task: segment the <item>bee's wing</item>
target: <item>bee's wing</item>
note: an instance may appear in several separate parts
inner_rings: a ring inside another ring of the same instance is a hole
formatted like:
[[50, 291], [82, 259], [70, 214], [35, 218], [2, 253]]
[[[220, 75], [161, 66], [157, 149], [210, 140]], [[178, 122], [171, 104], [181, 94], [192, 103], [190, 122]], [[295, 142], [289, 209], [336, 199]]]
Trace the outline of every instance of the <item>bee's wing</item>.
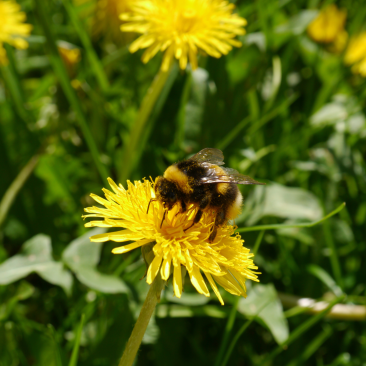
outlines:
[[222, 170], [224, 170], [225, 174], [219, 174], [215, 168], [216, 167], [211, 167], [213, 168], [209, 168], [207, 176], [201, 178], [200, 181], [201, 184], [218, 183], [229, 183], [240, 184], [265, 185], [265, 183], [258, 182], [248, 176], [244, 175], [240, 173], [234, 169], [230, 168], [221, 167]]
[[224, 156], [221, 150], [214, 148], [205, 148], [197, 153], [189, 159], [187, 160], [192, 160], [201, 163], [205, 163], [217, 165], [223, 165], [224, 163]]

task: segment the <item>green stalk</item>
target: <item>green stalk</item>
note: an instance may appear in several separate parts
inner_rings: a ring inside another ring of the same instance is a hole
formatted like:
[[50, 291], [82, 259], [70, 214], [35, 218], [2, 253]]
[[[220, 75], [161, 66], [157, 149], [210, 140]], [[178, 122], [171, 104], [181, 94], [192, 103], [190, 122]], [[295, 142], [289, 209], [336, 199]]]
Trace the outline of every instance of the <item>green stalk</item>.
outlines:
[[325, 222], [323, 226], [323, 230], [326, 244], [327, 245], [329, 250], [330, 250], [330, 260], [333, 274], [338, 286], [342, 289], [344, 288], [343, 285], [343, 279], [341, 271], [341, 267], [339, 261], [336, 249], [332, 235], [330, 226], [328, 222]]
[[222, 365], [221, 361], [225, 352], [229, 338], [230, 335], [234, 324], [237, 312], [237, 309], [239, 302], [240, 297], [239, 296], [235, 298], [232, 309], [231, 310], [228, 321], [227, 321], [222, 341], [220, 345], [219, 351], [216, 358], [215, 366], [219, 366]]
[[9, 60], [9, 64], [5, 66], [0, 67], [2, 76], [6, 86], [9, 91], [11, 96], [17, 112], [20, 118], [26, 123], [30, 120], [29, 116], [29, 112], [25, 108], [25, 100], [24, 93], [18, 73], [15, 66], [15, 60], [12, 47], [6, 44], [3, 45], [5, 49]]
[[186, 109], [187, 102], [188, 102], [191, 90], [192, 82], [192, 72], [191, 70], [187, 72], [187, 73], [180, 102], [180, 105], [177, 120], [177, 126], [175, 134], [174, 143], [174, 144], [180, 148], [183, 146], [184, 137], [185, 133], [184, 129], [185, 125]]
[[55, 39], [48, 21], [47, 15], [45, 13], [45, 5], [42, 0], [35, 0], [35, 8], [40, 24], [43, 29], [44, 33], [50, 53], [50, 60], [54, 70], [58, 78], [62, 88], [72, 108], [76, 112], [77, 119], [97, 169], [101, 177], [105, 184], [108, 184], [107, 180], [108, 174], [106, 167], [102, 164], [96, 143], [91, 132], [82, 108], [75, 92], [70, 83], [70, 80], [63, 62], [59, 54], [56, 44], [56, 39]]
[[89, 36], [86, 31], [75, 9], [70, 0], [62, 0], [65, 8], [72, 22], [84, 48], [92, 69], [99, 84], [104, 93], [109, 89], [109, 83], [100, 61], [94, 49], [91, 41]]
[[123, 184], [130, 176], [137, 162], [136, 152], [139, 148], [139, 144], [146, 128], [150, 115], [157, 100], [161, 93], [170, 73], [170, 70], [166, 72], [159, 70], [159, 71], [147, 92], [143, 100], [137, 116], [131, 128], [129, 139], [125, 143], [124, 151], [122, 160], [123, 162], [123, 171], [122, 169], [119, 179]]
[[121, 359], [118, 366], [132, 366], [144, 335], [148, 325], [151, 317], [155, 309], [156, 305], [159, 301], [161, 292], [164, 287], [166, 282], [162, 280], [159, 273], [151, 285], [148, 293], [140, 312], [139, 316], [128, 341], [125, 349]]
[[138, 143], [139, 148], [135, 151], [134, 156], [134, 168], [138, 163], [142, 155], [145, 150], [145, 147], [152, 131], [154, 127], [155, 122], [160, 113], [160, 112], [163, 107], [168, 96], [172, 86], [178, 74], [179, 68], [177, 63], [174, 63], [169, 73], [169, 75], [166, 81], [154, 106], [145, 128], [141, 135], [140, 141]]
[[[293, 95], [287, 99], [281, 104], [266, 114], [250, 127], [247, 134], [252, 134], [260, 128], [278, 115], [284, 110], [288, 108], [298, 97], [298, 95]], [[240, 131], [250, 123], [254, 122], [254, 116], [248, 116], [241, 121], [218, 143], [216, 147], [223, 150], [239, 135]]]
[[239, 232], [259, 231], [266, 230], [277, 229], [298, 228], [307, 228], [315, 226], [319, 224], [333, 216], [339, 212], [345, 207], [345, 203], [342, 203], [340, 206], [330, 213], [321, 219], [320, 220], [308, 223], [290, 224], [280, 224], [262, 225], [240, 228], [235, 231]]
[[31, 174], [38, 163], [40, 155], [34, 155], [31, 159], [27, 164], [21, 171], [12, 183], [5, 193], [0, 203], [0, 227], [1, 227], [17, 195]]

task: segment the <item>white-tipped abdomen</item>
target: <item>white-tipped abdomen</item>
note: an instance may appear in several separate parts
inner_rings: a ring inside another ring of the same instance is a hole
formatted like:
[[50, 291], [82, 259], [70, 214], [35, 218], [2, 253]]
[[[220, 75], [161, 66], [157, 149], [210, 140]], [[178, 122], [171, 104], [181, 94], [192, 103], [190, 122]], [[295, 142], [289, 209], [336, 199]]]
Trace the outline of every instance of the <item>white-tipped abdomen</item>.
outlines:
[[243, 200], [243, 198], [241, 193], [238, 189], [237, 191], [237, 195], [234, 201], [227, 211], [227, 218], [232, 220], [234, 219], [240, 214]]

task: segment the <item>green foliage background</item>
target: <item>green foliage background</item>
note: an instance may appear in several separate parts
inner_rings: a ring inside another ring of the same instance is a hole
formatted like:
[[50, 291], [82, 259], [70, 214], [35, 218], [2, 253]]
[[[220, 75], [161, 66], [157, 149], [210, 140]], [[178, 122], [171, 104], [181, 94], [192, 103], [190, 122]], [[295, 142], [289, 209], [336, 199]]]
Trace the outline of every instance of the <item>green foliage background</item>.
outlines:
[[[22, 0], [20, 4], [34, 27], [27, 51], [7, 50], [11, 65], [1, 68], [0, 95], [0, 190], [2, 198], [24, 166], [33, 158], [39, 163], [20, 190], [2, 224], [0, 241], [0, 366], [117, 365], [149, 286], [141, 278], [146, 268], [138, 251], [118, 256], [110, 254], [114, 244], [89, 244], [91, 231], [84, 229], [83, 208], [91, 205], [90, 192], [101, 194], [103, 171], [118, 182], [125, 175], [126, 167], [137, 161], [129, 180], [159, 175], [171, 164], [205, 147], [217, 147], [224, 150], [226, 165], [267, 183], [265, 187], [241, 187], [246, 202], [244, 210], [236, 222], [239, 228], [280, 223], [315, 222], [346, 201], [346, 206], [339, 214], [315, 227], [241, 232], [247, 246], [261, 245], [254, 260], [262, 272], [259, 285], [248, 284], [248, 299], [237, 302], [235, 297], [223, 292], [225, 306], [221, 306], [214, 296], [208, 299], [196, 293], [187, 280], [182, 300], [174, 298], [171, 286], [166, 289], [138, 355], [137, 365], [220, 365], [232, 345], [227, 365], [366, 365], [366, 333], [363, 321], [335, 320], [283, 308], [284, 294], [307, 298], [332, 300], [344, 293], [343, 303], [365, 305], [366, 143], [366, 85], [364, 79], [352, 73], [343, 63], [341, 55], [334, 55], [308, 38], [305, 28], [321, 7], [332, 1], [237, 1], [237, 12], [248, 20], [247, 35], [242, 37], [243, 47], [218, 60], [202, 57], [198, 71], [172, 69], [165, 87], [143, 131], [136, 149], [127, 160], [123, 153], [142, 100], [159, 69], [160, 55], [144, 66], [140, 60], [141, 54], [130, 55], [125, 41], [114, 43], [108, 37], [92, 35], [91, 1], [78, 6], [65, 1]], [[366, 8], [361, 0], [337, 3], [348, 12], [346, 28], [350, 34], [360, 32], [365, 22]], [[81, 61], [73, 71], [65, 69], [55, 46], [60, 41], [66, 41], [81, 49]], [[98, 149], [101, 161], [99, 169], [87, 145], [87, 129], [91, 131], [89, 139]], [[81, 82], [77, 90], [70, 87], [70, 77]], [[72, 349], [80, 351], [72, 357]]]

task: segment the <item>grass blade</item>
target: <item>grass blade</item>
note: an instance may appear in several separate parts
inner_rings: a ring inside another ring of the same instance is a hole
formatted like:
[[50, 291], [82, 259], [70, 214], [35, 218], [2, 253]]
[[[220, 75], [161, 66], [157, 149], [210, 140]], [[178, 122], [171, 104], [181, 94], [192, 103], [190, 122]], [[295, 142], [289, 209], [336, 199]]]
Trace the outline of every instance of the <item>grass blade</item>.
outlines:
[[260, 365], [267, 365], [280, 353], [304, 333], [318, 322], [327, 315], [327, 314], [333, 307], [333, 306], [342, 301], [346, 297], [343, 295], [335, 299], [322, 311], [313, 317], [310, 318], [299, 326], [291, 333], [289, 337], [285, 342], [274, 349], [265, 359]]
[[89, 36], [86, 31], [75, 9], [70, 0], [62, 0], [65, 8], [73, 24], [86, 52], [88, 58], [92, 69], [99, 84], [104, 93], [106, 92], [109, 86], [108, 80], [101, 63], [94, 49]]
[[[272, 110], [265, 115], [254, 125], [250, 128], [248, 134], [252, 134], [264, 125], [281, 113], [285, 109], [289, 107], [298, 97], [298, 95], [293, 95], [277, 107]], [[239, 133], [245, 126], [254, 121], [253, 116], [248, 116], [236, 125], [222, 140], [216, 147], [219, 149], [223, 150], [236, 138]]]
[[[237, 308], [241, 297], [236, 297], [225, 328], [224, 334], [216, 360], [215, 366], [219, 366], [222, 365], [221, 362], [222, 359], [234, 324], [237, 312]], [[263, 229], [259, 234], [256, 240], [253, 250], [254, 255], [256, 254], [259, 248], [263, 238], [265, 232]], [[226, 354], [225, 359], [227, 363], [228, 354]], [[241, 331], [240, 336], [244, 332], [246, 328]], [[248, 325], [246, 326], [250, 326], [251, 321], [250, 321]]]
[[88, 125], [85, 115], [74, 90], [71, 85], [68, 75], [63, 62], [60, 56], [56, 45], [57, 43], [52, 31], [45, 12], [44, 3], [40, 0], [35, 0], [35, 9], [40, 23], [43, 29], [44, 33], [50, 53], [50, 60], [56, 74], [63, 90], [71, 106], [74, 110], [77, 116], [77, 120], [83, 133], [85, 139], [99, 174], [105, 184], [108, 184], [107, 179], [109, 175], [106, 168], [101, 161], [97, 146]]
[[219, 366], [225, 366], [227, 363], [235, 346], [237, 342], [241, 336], [250, 325], [256, 318], [257, 315], [268, 305], [270, 301], [268, 301], [259, 308], [257, 312], [251, 319], [247, 320], [235, 335], [230, 344], [224, 359], [221, 365]]
[[78, 329], [76, 334], [75, 341], [72, 353], [69, 364], [69, 366], [77, 366], [78, 356], [80, 346], [80, 342], [82, 331], [84, 325], [85, 319], [85, 314], [82, 314]]
[[0, 66], [2, 76], [6, 86], [9, 91], [11, 96], [17, 112], [19, 116], [24, 122], [28, 122], [30, 120], [29, 115], [29, 111], [26, 110], [24, 106], [25, 102], [24, 92], [22, 86], [15, 64], [14, 54], [12, 49], [8, 44], [4, 44], [7, 54], [9, 60], [9, 64], [5, 66]]
[[332, 327], [328, 326], [326, 326], [321, 333], [318, 334], [307, 346], [302, 354], [297, 358], [290, 362], [287, 366], [295, 366], [300, 364], [303, 363], [315, 353], [326, 340], [326, 339], [330, 337], [333, 331]]

